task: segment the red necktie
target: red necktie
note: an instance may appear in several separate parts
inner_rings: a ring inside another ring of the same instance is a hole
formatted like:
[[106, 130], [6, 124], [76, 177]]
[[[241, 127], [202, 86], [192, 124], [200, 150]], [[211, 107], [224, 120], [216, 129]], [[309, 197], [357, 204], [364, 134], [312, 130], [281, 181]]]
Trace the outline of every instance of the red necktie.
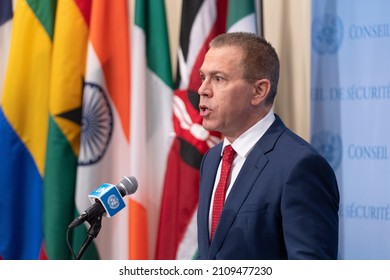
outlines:
[[235, 154], [235, 150], [229, 145], [225, 147], [223, 154], [221, 172], [219, 181], [216, 190], [214, 197], [212, 215], [211, 238], [212, 240], [224, 205], [226, 192], [228, 184], [229, 175], [231, 170], [231, 168]]

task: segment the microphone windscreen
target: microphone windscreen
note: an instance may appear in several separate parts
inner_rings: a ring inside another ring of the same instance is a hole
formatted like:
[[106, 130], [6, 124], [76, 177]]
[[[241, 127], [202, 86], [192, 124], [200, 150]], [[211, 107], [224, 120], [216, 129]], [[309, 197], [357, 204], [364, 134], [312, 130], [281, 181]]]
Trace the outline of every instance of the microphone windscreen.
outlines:
[[131, 176], [129, 177], [123, 176], [118, 185], [122, 187], [125, 191], [127, 196], [132, 194], [135, 193], [138, 187], [138, 183], [135, 177]]

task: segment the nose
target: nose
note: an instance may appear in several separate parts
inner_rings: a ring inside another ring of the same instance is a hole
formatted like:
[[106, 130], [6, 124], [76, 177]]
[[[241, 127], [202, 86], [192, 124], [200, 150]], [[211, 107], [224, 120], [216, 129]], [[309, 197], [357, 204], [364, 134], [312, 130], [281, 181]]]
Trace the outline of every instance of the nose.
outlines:
[[210, 97], [212, 93], [209, 82], [208, 83], [207, 79], [203, 79], [201, 84], [198, 90], [198, 94], [201, 96], [203, 96]]

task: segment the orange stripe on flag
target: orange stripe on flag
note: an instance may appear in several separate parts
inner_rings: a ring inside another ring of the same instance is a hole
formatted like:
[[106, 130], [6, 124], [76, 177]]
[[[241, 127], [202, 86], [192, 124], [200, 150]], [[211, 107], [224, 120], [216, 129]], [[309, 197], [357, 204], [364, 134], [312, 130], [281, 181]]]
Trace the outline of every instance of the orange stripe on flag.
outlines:
[[98, 18], [91, 20], [91, 30], [90, 37], [97, 55], [101, 63], [106, 80], [108, 91], [119, 114], [126, 138], [129, 142], [130, 120], [130, 66], [128, 12], [127, 1], [100, 1], [94, 3], [94, 12], [91, 16]]
[[138, 260], [144, 260], [148, 259], [148, 250], [147, 246], [148, 242], [147, 225], [147, 213], [145, 208], [140, 204], [136, 201], [130, 198], [129, 203], [130, 220], [129, 227], [129, 236], [130, 234], [129, 243], [129, 259]]

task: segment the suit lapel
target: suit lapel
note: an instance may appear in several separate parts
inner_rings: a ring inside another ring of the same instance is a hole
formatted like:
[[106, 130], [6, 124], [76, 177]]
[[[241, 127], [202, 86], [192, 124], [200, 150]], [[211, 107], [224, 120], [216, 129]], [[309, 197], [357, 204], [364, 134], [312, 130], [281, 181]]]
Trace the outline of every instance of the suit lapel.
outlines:
[[239, 210], [253, 187], [255, 182], [268, 162], [267, 153], [272, 150], [278, 138], [286, 128], [278, 116], [276, 116], [276, 119], [272, 125], [263, 136], [256, 144], [248, 156], [233, 185], [230, 193], [225, 203], [225, 205], [221, 215], [220, 222], [216, 230], [214, 238], [210, 245], [209, 252], [209, 258], [214, 259], [236, 217]]

